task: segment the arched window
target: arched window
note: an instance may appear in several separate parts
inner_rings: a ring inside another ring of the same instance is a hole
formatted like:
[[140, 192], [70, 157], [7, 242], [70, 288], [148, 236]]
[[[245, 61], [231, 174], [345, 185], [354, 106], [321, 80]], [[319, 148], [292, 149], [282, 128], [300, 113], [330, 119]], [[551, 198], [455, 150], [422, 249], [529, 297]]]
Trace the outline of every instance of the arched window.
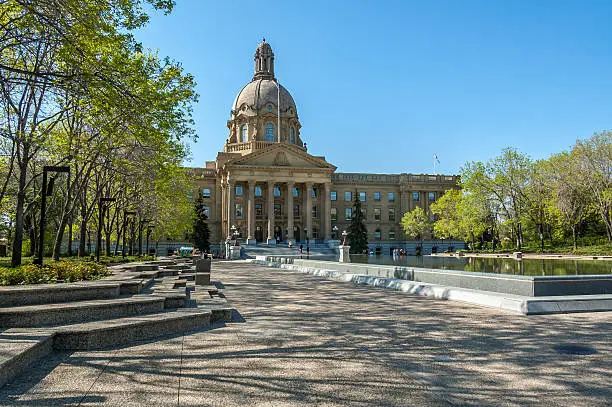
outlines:
[[267, 141], [271, 141], [271, 142], [275, 141], [274, 128], [274, 124], [270, 123], [266, 123], [265, 130], [265, 140]]
[[243, 124], [241, 127], [241, 142], [247, 142], [248, 140], [248, 126], [247, 124]]
[[290, 138], [289, 140], [290, 144], [295, 144], [295, 131], [293, 127], [291, 127], [290, 130]]

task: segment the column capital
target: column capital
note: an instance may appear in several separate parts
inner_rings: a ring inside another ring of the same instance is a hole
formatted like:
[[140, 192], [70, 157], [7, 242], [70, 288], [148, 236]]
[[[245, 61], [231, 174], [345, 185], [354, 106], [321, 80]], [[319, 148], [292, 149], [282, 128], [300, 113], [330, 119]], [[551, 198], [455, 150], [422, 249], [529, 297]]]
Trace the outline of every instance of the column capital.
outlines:
[[271, 180], [267, 181], [268, 186], [274, 186], [276, 182]]
[[257, 181], [253, 180], [249, 180], [248, 183], [249, 187], [254, 187], [256, 185]]
[[295, 181], [291, 180], [290, 181], [286, 181], [287, 185], [293, 186], [295, 185]]

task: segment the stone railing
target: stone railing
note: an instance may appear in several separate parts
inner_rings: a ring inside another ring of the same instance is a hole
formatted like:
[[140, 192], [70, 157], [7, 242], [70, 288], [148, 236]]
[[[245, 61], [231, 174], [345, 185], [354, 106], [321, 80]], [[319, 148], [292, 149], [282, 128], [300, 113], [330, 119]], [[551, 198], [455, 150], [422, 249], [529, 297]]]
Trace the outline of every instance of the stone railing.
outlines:
[[[248, 142], [227, 144], [224, 147], [224, 152], [231, 153], [241, 152], [246, 151], [253, 151], [263, 149], [275, 144], [278, 142], [263, 141], [257, 140]], [[296, 145], [295, 147], [305, 150], [304, 148]]]

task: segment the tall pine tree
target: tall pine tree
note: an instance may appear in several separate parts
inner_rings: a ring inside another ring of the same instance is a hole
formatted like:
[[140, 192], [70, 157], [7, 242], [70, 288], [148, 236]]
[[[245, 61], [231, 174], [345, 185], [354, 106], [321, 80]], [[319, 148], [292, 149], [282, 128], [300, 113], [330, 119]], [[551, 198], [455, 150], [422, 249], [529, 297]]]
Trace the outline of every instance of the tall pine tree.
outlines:
[[208, 216], [207, 216], [204, 203], [201, 194], [196, 201], [194, 208], [195, 212], [195, 216], [193, 226], [193, 240], [194, 246], [202, 252], [208, 252], [210, 249], [210, 244], [209, 240], [210, 236], [210, 232], [207, 223]]
[[352, 253], [361, 254], [367, 251], [368, 245], [367, 229], [365, 225], [365, 221], [362, 210], [358, 192], [356, 190], [354, 194], [353, 207], [351, 221], [347, 231], [348, 233], [348, 242], [350, 246], [350, 252]]

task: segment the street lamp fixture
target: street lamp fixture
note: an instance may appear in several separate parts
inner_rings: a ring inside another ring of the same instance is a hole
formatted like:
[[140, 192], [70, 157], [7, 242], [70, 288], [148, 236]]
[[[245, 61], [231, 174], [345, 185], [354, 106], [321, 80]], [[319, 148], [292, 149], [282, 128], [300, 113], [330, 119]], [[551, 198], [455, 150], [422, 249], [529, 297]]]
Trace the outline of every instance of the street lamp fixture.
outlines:
[[338, 236], [338, 231], [339, 229], [337, 225], [334, 225], [332, 229], [333, 231], [333, 239], [336, 239]]
[[48, 183], [47, 178], [47, 172], [64, 173], [68, 173], [67, 182], [67, 186], [69, 189], [70, 181], [70, 167], [66, 166], [43, 166], [43, 182], [41, 194], [41, 210], [40, 231], [39, 240], [38, 255], [36, 259], [34, 259], [34, 264], [41, 266], [43, 265], [44, 239], [46, 216], [46, 197], [52, 193], [55, 177], [51, 177]]
[[342, 232], [343, 240], [342, 246], [346, 246], [347, 244], [347, 238], [348, 234], [346, 230], [345, 230]]
[[122, 256], [125, 260], [126, 256], [126, 246], [127, 226], [127, 217], [130, 216], [135, 216], [137, 213], [134, 211], [128, 211], [124, 210], [123, 223], [123, 237], [122, 252]]
[[99, 212], [99, 219], [97, 233], [96, 257], [96, 261], [99, 262], [100, 260], [100, 255], [102, 240], [102, 230], [104, 225], [103, 220], [105, 211], [111, 203], [116, 201], [116, 198], [104, 197], [99, 198], [99, 206], [98, 204]]

